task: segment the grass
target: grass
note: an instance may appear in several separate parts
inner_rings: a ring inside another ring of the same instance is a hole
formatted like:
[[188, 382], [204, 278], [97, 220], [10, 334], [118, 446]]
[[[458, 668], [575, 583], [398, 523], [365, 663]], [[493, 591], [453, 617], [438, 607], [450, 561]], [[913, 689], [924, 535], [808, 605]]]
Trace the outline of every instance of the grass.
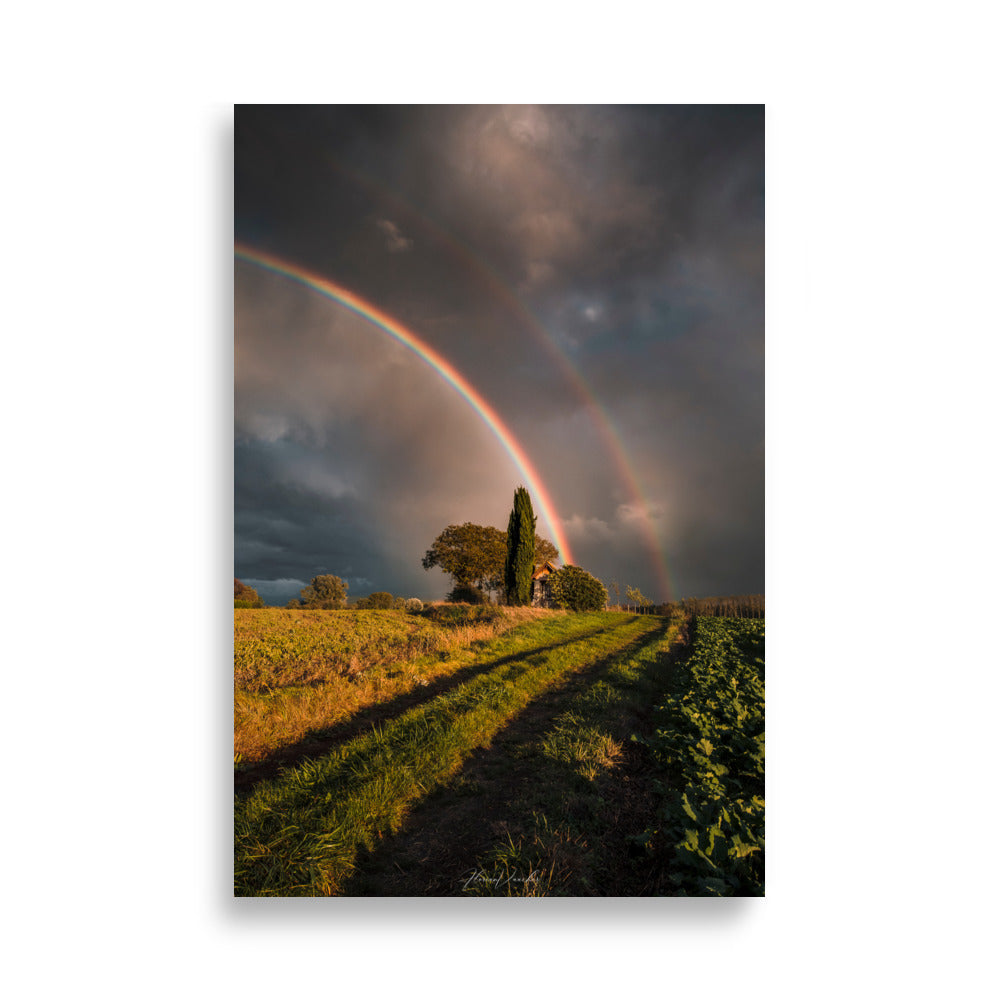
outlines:
[[[563, 713], [527, 763], [545, 765], [562, 780], [569, 768], [585, 783], [614, 766], [622, 751], [622, 733], [637, 699], [648, 697], [639, 674], [658, 658], [667, 637], [664, 619], [596, 613], [583, 615], [536, 615], [533, 621], [452, 654], [472, 675], [437, 695], [387, 720], [378, 728], [344, 742], [320, 757], [302, 761], [272, 780], [260, 782], [246, 798], [237, 801], [234, 821], [236, 894], [241, 895], [331, 895], [349, 892], [359, 864], [395, 836], [418, 803], [450, 785], [475, 753], [482, 752], [530, 706], [556, 694], [573, 676], [604, 674], [577, 695], [568, 714]], [[571, 854], [580, 850], [580, 832], [553, 812], [554, 822], [546, 814], [535, 825], [533, 842], [513, 833], [481, 860], [499, 879], [506, 867], [507, 884], [547, 893], [559, 888], [563, 873], [558, 847]], [[518, 853], [534, 850], [540, 862], [515, 883], [510, 871], [525, 862]], [[419, 660], [410, 677], [433, 665]], [[540, 853], [531, 846], [540, 840], [550, 846]], [[468, 800], [460, 779], [453, 791]], [[471, 892], [484, 885], [473, 878]]]
[[492, 617], [483, 616], [478, 609], [449, 608], [445, 615], [432, 605], [425, 617], [388, 611], [318, 611], [275, 609], [234, 611], [234, 759], [241, 772], [301, 749], [369, 708], [425, 689], [474, 662], [485, 642], [526, 624], [564, 615], [530, 608], [502, 608]]
[[679, 623], [657, 619], [660, 627], [647, 642], [610, 662], [598, 677], [588, 676], [548, 706], [539, 706], [537, 730], [525, 725], [501, 752], [509, 760], [520, 760], [521, 767], [509, 767], [499, 755], [493, 767], [485, 770], [477, 792], [483, 802], [502, 797], [505, 806], [495, 819], [491, 836], [479, 836], [477, 846], [462, 859], [470, 874], [460, 888], [462, 896], [639, 895], [655, 892], [655, 875], [639, 852], [633, 849], [630, 838], [640, 832], [655, 803], [646, 755], [630, 738], [634, 730], [649, 727], [652, 705], [676, 667], [671, 651], [678, 639]]

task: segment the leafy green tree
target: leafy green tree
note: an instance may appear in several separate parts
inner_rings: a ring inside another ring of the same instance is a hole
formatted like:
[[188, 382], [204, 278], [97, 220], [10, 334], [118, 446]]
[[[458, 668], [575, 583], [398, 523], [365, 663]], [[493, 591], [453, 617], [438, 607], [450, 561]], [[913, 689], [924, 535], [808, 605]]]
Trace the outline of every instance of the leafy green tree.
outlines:
[[358, 609], [379, 610], [391, 610], [394, 606], [394, 599], [392, 594], [387, 592], [375, 592], [367, 597], [359, 599], [355, 606]]
[[497, 590], [501, 587], [503, 562], [506, 551], [506, 537], [497, 528], [481, 526], [467, 522], [461, 525], [451, 525], [440, 534], [422, 559], [422, 565], [426, 570], [436, 566], [452, 576], [456, 587], [474, 587], [481, 590]]
[[297, 603], [289, 602], [289, 607], [297, 606], [312, 609], [343, 609], [346, 605], [348, 584], [340, 578], [332, 575], [321, 575], [313, 578], [310, 585], [300, 591], [300, 598]]
[[[504, 587], [507, 550], [507, 534], [494, 527], [477, 525], [467, 522], [461, 525], [451, 525], [440, 534], [421, 560], [425, 569], [438, 567], [453, 577], [454, 590], [472, 589], [489, 593], [502, 591]], [[560, 553], [550, 540], [534, 535], [534, 564], [539, 565], [548, 560], [555, 561]]]
[[575, 612], [604, 610], [608, 597], [607, 591], [600, 581], [579, 567], [572, 565], [568, 565], [549, 575], [548, 580], [551, 594], [559, 606]]
[[534, 555], [534, 566], [542, 566], [546, 561], [550, 561], [554, 562], [559, 556], [559, 551], [554, 544], [536, 534], [534, 541], [535, 548]]
[[264, 603], [255, 590], [234, 577], [234, 608], [260, 608], [264, 607]]
[[505, 584], [508, 604], [515, 606], [530, 604], [532, 575], [535, 563], [535, 527], [536, 521], [527, 489], [519, 486], [515, 492], [507, 533], [507, 549], [505, 565]]
[[629, 605], [635, 604], [637, 608], [644, 608], [654, 603], [642, 594], [638, 587], [626, 586], [626, 599]]

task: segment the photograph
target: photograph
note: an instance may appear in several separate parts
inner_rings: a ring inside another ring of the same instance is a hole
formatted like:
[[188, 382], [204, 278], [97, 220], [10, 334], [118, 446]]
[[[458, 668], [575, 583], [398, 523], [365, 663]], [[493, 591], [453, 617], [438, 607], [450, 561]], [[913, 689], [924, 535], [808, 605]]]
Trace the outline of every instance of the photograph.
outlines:
[[233, 131], [233, 551], [234, 896], [244, 897], [764, 897], [765, 385], [765, 106], [761, 104], [235, 104]]

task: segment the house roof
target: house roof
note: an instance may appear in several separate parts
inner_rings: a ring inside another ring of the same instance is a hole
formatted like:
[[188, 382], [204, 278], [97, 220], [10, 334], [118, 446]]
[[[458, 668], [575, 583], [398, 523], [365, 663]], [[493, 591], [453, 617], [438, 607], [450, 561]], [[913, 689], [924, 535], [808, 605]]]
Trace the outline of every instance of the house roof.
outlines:
[[551, 573], [556, 571], [558, 568], [551, 560], [547, 560], [540, 566], [535, 568], [531, 579], [538, 579]]

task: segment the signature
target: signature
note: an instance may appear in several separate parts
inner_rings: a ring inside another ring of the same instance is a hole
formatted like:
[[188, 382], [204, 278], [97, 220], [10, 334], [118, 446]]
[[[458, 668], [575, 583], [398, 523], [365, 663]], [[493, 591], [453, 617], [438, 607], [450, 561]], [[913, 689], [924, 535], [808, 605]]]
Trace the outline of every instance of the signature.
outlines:
[[463, 890], [468, 889], [472, 884], [493, 886], [493, 888], [508, 887], [515, 884], [523, 885], [536, 883], [538, 879], [538, 873], [532, 871], [526, 876], [520, 876], [516, 874], [509, 874], [498, 876], [491, 876], [480, 870], [475, 870], [463, 884]]

